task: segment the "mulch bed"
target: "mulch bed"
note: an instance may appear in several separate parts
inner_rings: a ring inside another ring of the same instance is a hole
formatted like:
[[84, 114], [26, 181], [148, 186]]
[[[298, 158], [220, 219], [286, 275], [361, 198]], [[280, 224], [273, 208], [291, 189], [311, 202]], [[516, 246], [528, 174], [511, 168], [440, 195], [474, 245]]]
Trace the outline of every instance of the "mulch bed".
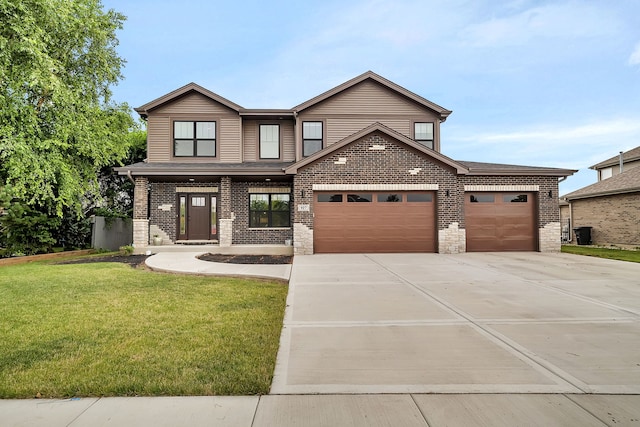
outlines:
[[144, 266], [145, 260], [149, 257], [146, 255], [130, 255], [126, 256], [118, 255], [114, 255], [112, 256], [94, 257], [90, 257], [71, 260], [58, 262], [55, 264], [83, 264], [94, 263], [109, 262], [124, 263], [129, 265], [132, 267]]
[[212, 254], [208, 253], [198, 257], [199, 260], [214, 262], [240, 264], [291, 264], [293, 257], [284, 255], [232, 255]]

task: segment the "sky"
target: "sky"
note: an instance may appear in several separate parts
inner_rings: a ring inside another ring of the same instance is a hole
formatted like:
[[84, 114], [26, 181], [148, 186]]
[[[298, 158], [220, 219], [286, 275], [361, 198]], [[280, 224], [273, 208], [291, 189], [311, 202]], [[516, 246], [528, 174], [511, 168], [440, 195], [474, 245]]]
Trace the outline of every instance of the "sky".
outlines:
[[640, 2], [636, 0], [563, 1], [495, 0], [309, 0], [300, 2], [273, 0], [218, 1], [202, 0], [103, 0], [103, 6], [128, 16], [123, 29], [118, 32], [118, 54], [127, 61], [121, 82], [113, 88], [113, 100], [138, 107], [192, 81], [246, 108], [290, 108], [369, 70], [453, 112], [441, 127], [441, 152], [456, 160], [566, 168], [580, 171], [559, 184], [561, 195], [596, 182], [596, 173], [588, 167], [640, 145]]

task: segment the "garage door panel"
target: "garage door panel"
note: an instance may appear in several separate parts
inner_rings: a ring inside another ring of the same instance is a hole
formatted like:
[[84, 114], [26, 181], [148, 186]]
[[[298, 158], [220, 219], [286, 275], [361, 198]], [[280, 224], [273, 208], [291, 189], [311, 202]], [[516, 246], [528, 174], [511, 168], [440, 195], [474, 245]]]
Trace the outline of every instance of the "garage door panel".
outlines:
[[534, 193], [483, 193], [479, 195], [467, 193], [465, 197], [465, 216], [467, 243], [467, 251], [530, 251], [537, 250], [537, 240], [536, 199]]
[[[428, 192], [430, 202], [407, 202], [406, 193], [397, 193], [401, 201], [390, 201], [387, 193], [369, 193], [362, 196], [344, 192], [342, 196], [343, 203], [318, 201], [328, 199], [327, 193], [316, 193], [314, 207], [314, 251], [319, 253], [324, 252], [336, 253], [355, 252], [435, 252], [435, 196]], [[347, 200], [364, 200], [373, 200], [369, 202], [355, 201], [350, 202]]]

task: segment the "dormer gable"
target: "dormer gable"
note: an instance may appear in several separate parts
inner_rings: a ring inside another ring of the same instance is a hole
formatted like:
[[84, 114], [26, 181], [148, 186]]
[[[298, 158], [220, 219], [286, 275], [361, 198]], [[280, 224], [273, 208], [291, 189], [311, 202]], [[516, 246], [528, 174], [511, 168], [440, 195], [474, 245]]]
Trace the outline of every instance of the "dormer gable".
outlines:
[[142, 118], [147, 118], [150, 112], [159, 110], [168, 105], [190, 98], [199, 98], [213, 101], [237, 113], [244, 108], [231, 101], [192, 82], [167, 94], [137, 108], [134, 110], [139, 113]]

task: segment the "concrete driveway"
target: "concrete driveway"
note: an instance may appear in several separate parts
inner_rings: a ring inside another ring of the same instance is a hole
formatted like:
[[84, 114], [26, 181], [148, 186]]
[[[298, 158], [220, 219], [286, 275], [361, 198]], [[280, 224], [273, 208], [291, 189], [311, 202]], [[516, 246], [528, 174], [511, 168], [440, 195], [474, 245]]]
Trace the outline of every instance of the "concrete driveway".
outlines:
[[326, 255], [296, 256], [293, 265], [287, 309], [271, 394], [388, 393], [591, 393], [640, 394], [640, 264], [622, 262], [563, 254], [522, 253], [468, 253], [453, 255], [427, 254]]

